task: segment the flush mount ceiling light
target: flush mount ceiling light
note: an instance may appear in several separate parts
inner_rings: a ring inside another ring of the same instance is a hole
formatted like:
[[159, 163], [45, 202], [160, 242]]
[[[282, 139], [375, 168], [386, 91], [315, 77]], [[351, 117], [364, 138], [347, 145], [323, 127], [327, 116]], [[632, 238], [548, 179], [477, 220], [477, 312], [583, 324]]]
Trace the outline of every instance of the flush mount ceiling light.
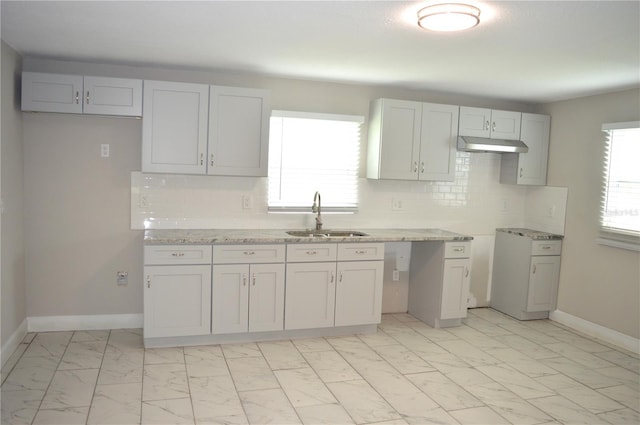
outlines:
[[418, 25], [425, 29], [435, 31], [458, 31], [471, 28], [479, 24], [480, 9], [472, 5], [460, 3], [443, 3], [441, 4], [435, 4], [425, 7], [418, 11]]

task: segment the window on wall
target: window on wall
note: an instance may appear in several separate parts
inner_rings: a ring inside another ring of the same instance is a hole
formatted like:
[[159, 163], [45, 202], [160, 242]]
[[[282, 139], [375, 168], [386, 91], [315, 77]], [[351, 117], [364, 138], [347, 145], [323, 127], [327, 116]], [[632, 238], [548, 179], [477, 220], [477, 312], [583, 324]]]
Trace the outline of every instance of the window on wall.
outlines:
[[640, 122], [632, 122], [603, 124], [602, 130], [606, 135], [605, 139], [604, 174], [601, 201], [600, 236], [599, 242], [606, 244], [640, 251], [640, 167], [638, 163], [640, 156]]
[[273, 110], [270, 123], [269, 154], [269, 176], [268, 203], [269, 211], [294, 212], [310, 212], [315, 192], [320, 192], [323, 212], [356, 212], [358, 205], [358, 181], [360, 150], [360, 128], [365, 119], [361, 116], [334, 115]]

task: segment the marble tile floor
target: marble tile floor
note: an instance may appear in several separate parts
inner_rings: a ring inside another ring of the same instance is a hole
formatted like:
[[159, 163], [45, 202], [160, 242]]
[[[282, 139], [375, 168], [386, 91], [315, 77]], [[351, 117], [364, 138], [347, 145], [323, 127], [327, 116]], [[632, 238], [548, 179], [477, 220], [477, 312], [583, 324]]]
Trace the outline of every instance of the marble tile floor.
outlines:
[[434, 329], [406, 314], [385, 314], [376, 334], [241, 344], [151, 349], [143, 349], [141, 330], [53, 332], [28, 334], [2, 370], [2, 424], [448, 424], [640, 424], [640, 361], [638, 356], [575, 333], [548, 320], [521, 322], [487, 308], [471, 310], [462, 327]]

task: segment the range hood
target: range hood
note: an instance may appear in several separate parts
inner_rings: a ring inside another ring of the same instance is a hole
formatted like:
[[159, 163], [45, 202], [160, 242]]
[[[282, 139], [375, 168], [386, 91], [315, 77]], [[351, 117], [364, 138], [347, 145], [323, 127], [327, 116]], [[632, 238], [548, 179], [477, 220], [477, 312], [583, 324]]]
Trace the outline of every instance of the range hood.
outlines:
[[526, 144], [519, 140], [495, 139], [467, 136], [458, 136], [457, 145], [458, 150], [470, 152], [485, 152], [508, 153], [524, 153], [528, 152], [528, 148]]

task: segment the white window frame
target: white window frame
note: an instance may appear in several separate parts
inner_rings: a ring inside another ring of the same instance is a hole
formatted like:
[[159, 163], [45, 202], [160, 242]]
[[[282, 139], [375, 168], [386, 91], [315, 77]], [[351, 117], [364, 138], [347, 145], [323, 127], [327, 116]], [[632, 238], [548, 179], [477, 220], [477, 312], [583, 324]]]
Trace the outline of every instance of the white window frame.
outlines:
[[[311, 208], [316, 190], [321, 193], [322, 213], [354, 213], [358, 211], [359, 197], [359, 184], [361, 136], [361, 128], [364, 121], [363, 116], [273, 110], [271, 115], [269, 153], [268, 212], [285, 213], [312, 213]], [[320, 140], [309, 137], [302, 137], [294, 143], [307, 143], [301, 155], [310, 169], [324, 163], [334, 163], [336, 159], [344, 162], [340, 155], [346, 151], [349, 164], [338, 170], [328, 166], [326, 170], [315, 168], [318, 173], [327, 173], [324, 177], [301, 188], [293, 188], [284, 184], [282, 178], [287, 172], [286, 164], [287, 156], [282, 150], [282, 144], [285, 139], [282, 132], [282, 122], [277, 119], [322, 120], [355, 124], [353, 128], [346, 131], [357, 131], [354, 140], [349, 140], [344, 151], [329, 153], [324, 143], [326, 139]], [[335, 178], [343, 178], [342, 183], [337, 184]]]
[[[603, 163], [603, 177], [601, 191], [601, 206], [599, 220], [599, 236], [596, 241], [600, 244], [610, 246], [637, 251], [640, 251], [640, 232], [631, 229], [616, 227], [611, 222], [606, 220], [605, 213], [608, 201], [607, 197], [609, 193], [610, 163], [610, 154], [613, 147], [611, 138], [613, 133], [617, 130], [640, 128], [640, 121], [634, 121], [630, 122], [608, 123], [602, 125], [602, 130], [605, 134], [605, 141]], [[631, 208], [637, 208], [633, 203]], [[640, 220], [640, 215], [637, 219]]]

